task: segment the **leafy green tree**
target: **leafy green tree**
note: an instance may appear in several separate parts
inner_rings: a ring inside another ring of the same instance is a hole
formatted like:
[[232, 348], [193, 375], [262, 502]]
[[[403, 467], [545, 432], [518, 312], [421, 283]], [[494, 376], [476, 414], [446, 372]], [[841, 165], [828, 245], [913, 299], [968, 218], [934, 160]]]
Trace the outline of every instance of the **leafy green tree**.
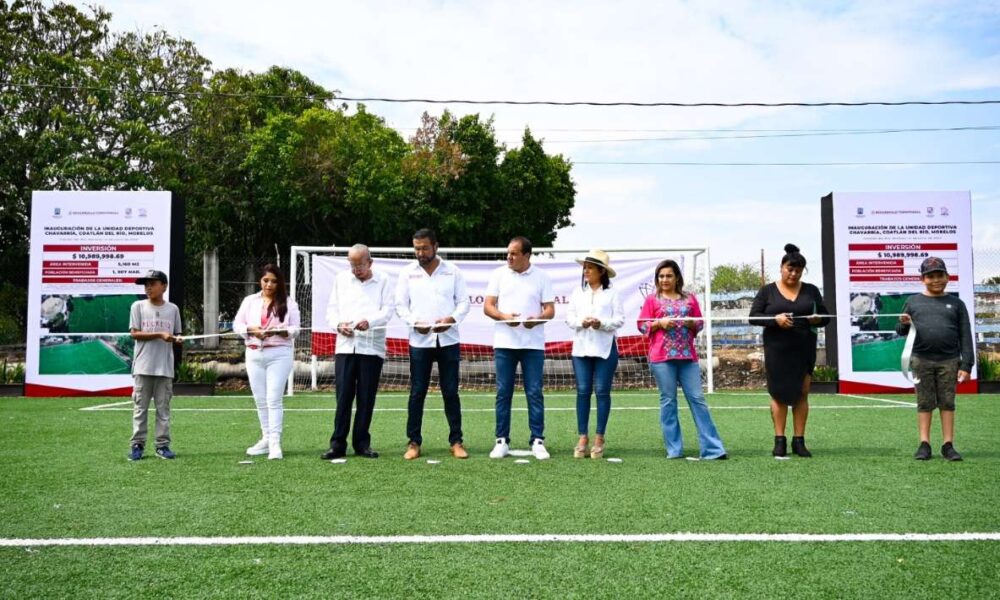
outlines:
[[270, 121], [284, 116], [297, 117], [309, 109], [322, 108], [334, 95], [293, 69], [273, 67], [263, 73], [244, 73], [230, 68], [213, 74], [203, 92], [192, 104], [192, 128], [186, 151], [188, 166], [179, 187], [185, 199], [187, 216], [187, 242], [189, 253], [217, 247], [234, 256], [258, 256], [273, 253], [272, 222], [259, 218], [257, 203], [260, 199], [259, 185], [252, 180], [247, 162], [253, 143], [259, 143], [259, 131]]
[[257, 213], [269, 226], [272, 241], [280, 245], [305, 244], [331, 244], [348, 245], [359, 241], [375, 245], [395, 243], [405, 235], [406, 215], [401, 209], [403, 196], [402, 161], [407, 149], [405, 141], [380, 118], [360, 107], [356, 115], [347, 116], [343, 111], [312, 107], [298, 116], [285, 114], [275, 115], [254, 135], [245, 164], [258, 194]]
[[521, 148], [509, 150], [500, 166], [500, 173], [503, 189], [502, 202], [493, 208], [497, 216], [490, 224], [497, 229], [496, 243], [504, 244], [514, 235], [525, 235], [538, 247], [549, 246], [554, 242], [559, 229], [572, 225], [570, 214], [575, 202], [575, 187], [570, 175], [571, 163], [560, 155], [549, 156], [545, 154], [541, 142], [532, 136], [530, 130], [526, 129], [523, 135]]
[[739, 264], [724, 264], [716, 266], [712, 269], [712, 292], [733, 292], [759, 289], [762, 284], [760, 273], [756, 267], [748, 262]]

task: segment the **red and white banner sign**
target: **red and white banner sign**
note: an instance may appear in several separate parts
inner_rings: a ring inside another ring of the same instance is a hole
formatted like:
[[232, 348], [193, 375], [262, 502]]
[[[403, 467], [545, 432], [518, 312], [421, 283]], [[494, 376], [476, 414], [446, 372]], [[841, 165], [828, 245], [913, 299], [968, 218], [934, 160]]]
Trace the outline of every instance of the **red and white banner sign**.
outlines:
[[167, 192], [41, 192], [32, 193], [31, 240], [25, 395], [33, 396], [94, 395], [128, 395], [132, 386], [128, 320], [128, 309], [132, 302], [145, 296], [143, 288], [135, 284], [135, 279], [151, 269], [169, 272], [170, 248], [171, 194]]
[[[662, 258], [618, 259], [612, 256], [612, 265], [618, 275], [610, 281], [622, 296], [626, 317], [625, 323], [618, 333], [620, 351], [625, 355], [641, 355], [645, 353], [645, 347], [636, 327], [636, 320], [645, 297], [653, 291], [654, 268]], [[465, 276], [471, 308], [465, 320], [460, 326], [461, 344], [492, 349], [495, 322], [484, 315], [483, 308], [488, 280], [493, 271], [505, 263], [496, 261], [452, 260]], [[547, 350], [551, 352], [570, 352], [574, 332], [565, 324], [565, 311], [573, 290], [581, 285], [581, 266], [573, 260], [549, 260], [535, 255], [532, 261], [533, 266], [544, 270], [551, 277], [555, 294], [556, 319], [544, 326]], [[336, 274], [350, 269], [346, 258], [315, 255], [312, 267], [312, 307], [313, 353], [321, 356], [333, 353], [335, 345], [335, 332], [326, 322], [326, 307]], [[387, 329], [387, 346], [389, 354], [401, 354], [407, 351], [408, 328], [395, 314]], [[373, 268], [387, 274], [394, 291], [399, 271], [413, 260], [375, 258]]]
[[897, 392], [913, 389], [899, 368], [904, 339], [895, 334], [894, 327], [907, 297], [925, 290], [918, 270], [922, 261], [931, 256], [942, 258], [947, 266], [950, 282], [946, 291], [957, 294], [969, 307], [970, 315], [974, 312], [971, 213], [970, 192], [901, 192], [897, 193], [833, 193], [833, 223], [837, 305], [841, 317], [837, 324], [838, 370], [841, 392]]

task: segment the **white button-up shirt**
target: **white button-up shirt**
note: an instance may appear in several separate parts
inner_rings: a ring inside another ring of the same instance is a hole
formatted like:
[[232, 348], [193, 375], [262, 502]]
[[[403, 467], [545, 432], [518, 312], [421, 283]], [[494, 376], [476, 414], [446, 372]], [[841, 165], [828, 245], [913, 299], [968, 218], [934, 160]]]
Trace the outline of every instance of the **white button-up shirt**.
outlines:
[[300, 312], [295, 300], [290, 297], [286, 299], [287, 311], [284, 321], [280, 321], [276, 314], [272, 314], [266, 326], [273, 329], [287, 329], [288, 337], [276, 336], [271, 336], [261, 340], [248, 334], [248, 328], [252, 326], [262, 327], [262, 316], [264, 304], [262, 291], [245, 297], [233, 321], [233, 332], [244, 338], [246, 346], [258, 348], [284, 346], [293, 346], [293, 341], [300, 329]]
[[363, 283], [349, 270], [338, 273], [328, 301], [326, 314], [327, 324], [335, 330], [340, 323], [346, 322], [353, 326], [361, 321], [367, 320], [370, 328], [365, 331], [354, 330], [354, 336], [337, 335], [336, 354], [358, 354], [375, 355], [384, 358], [386, 353], [386, 327], [393, 312], [393, 296], [388, 277], [379, 271], [372, 270], [372, 276]]
[[[470, 306], [464, 277], [459, 269], [450, 263], [439, 258], [439, 264], [429, 276], [424, 268], [416, 261], [403, 267], [400, 271], [395, 293], [395, 303], [396, 311], [400, 318], [410, 326], [409, 337], [410, 346], [420, 348], [432, 348], [439, 345], [443, 347], [458, 344], [460, 337], [457, 324], [462, 322], [468, 313]], [[449, 329], [441, 333], [430, 331], [425, 335], [412, 328], [418, 322], [433, 324], [438, 320], [450, 316], [456, 321]]]
[[[522, 318], [541, 315], [543, 303], [554, 303], [555, 297], [549, 275], [533, 265], [520, 274], [505, 265], [495, 270], [489, 280], [485, 296], [497, 297], [497, 308], [500, 312], [509, 314], [516, 313]], [[535, 349], [544, 350], [545, 344], [544, 324], [539, 324], [530, 329], [520, 325], [513, 327], [503, 322], [496, 322], [494, 333], [494, 348], [519, 349]]]
[[[575, 331], [572, 350], [572, 356], [608, 358], [617, 331], [624, 323], [625, 317], [622, 299], [613, 287], [595, 290], [585, 283], [583, 288], [578, 287], [572, 293], [565, 317], [567, 325]], [[602, 324], [596, 329], [583, 327], [582, 323], [585, 318], [597, 318]]]

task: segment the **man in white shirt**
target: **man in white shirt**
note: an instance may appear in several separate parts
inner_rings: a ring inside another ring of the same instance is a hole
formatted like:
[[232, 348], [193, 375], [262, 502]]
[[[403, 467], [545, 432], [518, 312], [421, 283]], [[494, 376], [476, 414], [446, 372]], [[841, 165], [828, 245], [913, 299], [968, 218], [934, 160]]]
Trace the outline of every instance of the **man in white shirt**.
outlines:
[[544, 445], [544, 418], [543, 373], [545, 339], [543, 324], [554, 317], [554, 294], [549, 276], [543, 271], [530, 265], [532, 246], [527, 238], [518, 236], [512, 239], [507, 248], [507, 265], [499, 268], [491, 275], [487, 288], [484, 310], [486, 316], [495, 320], [494, 347], [497, 387], [495, 410], [496, 414], [496, 445], [490, 454], [490, 458], [503, 458], [509, 454], [510, 434], [510, 414], [516, 368], [520, 362], [529, 412], [530, 445], [533, 455], [540, 460], [548, 459], [549, 455]]
[[393, 300], [388, 277], [381, 272], [372, 270], [373, 261], [367, 246], [356, 244], [350, 248], [347, 257], [351, 270], [338, 273], [328, 301], [326, 314], [327, 324], [337, 330], [335, 370], [336, 410], [333, 434], [330, 439], [330, 449], [320, 457], [328, 460], [345, 456], [353, 402], [357, 399], [352, 440], [352, 446], [357, 456], [377, 459], [378, 453], [372, 450], [369, 431], [383, 363], [386, 351], [386, 326], [393, 312]]
[[409, 440], [404, 458], [410, 461], [421, 456], [422, 437], [421, 433], [424, 404], [429, 385], [433, 363], [437, 362], [445, 413], [449, 428], [449, 441], [452, 455], [457, 458], [468, 458], [463, 442], [461, 410], [459, 392], [460, 337], [456, 325], [464, 319], [470, 309], [464, 276], [457, 267], [437, 256], [438, 244], [435, 231], [422, 228], [413, 234], [413, 246], [417, 261], [404, 267], [400, 272], [395, 295], [396, 312], [410, 328], [409, 343], [411, 386], [408, 404], [407, 435]]

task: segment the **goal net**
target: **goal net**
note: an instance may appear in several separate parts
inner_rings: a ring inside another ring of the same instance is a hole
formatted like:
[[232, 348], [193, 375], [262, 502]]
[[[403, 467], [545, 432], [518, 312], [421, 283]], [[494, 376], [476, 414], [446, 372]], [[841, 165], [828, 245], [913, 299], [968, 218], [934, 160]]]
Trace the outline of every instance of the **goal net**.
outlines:
[[[645, 249], [607, 250], [617, 275], [611, 282], [623, 299], [626, 318], [616, 337], [620, 359], [614, 382], [614, 389], [656, 388], [648, 367], [646, 341], [637, 328], [637, 318], [645, 297], [654, 291], [654, 269], [665, 258], [676, 260], [683, 270], [685, 291], [696, 294], [706, 319], [705, 327], [696, 342], [703, 367], [703, 376], [710, 392], [713, 387], [710, 306], [708, 301], [710, 264], [708, 247], [677, 249]], [[291, 295], [300, 307], [303, 331], [296, 342], [296, 363], [289, 390], [333, 390], [337, 333], [326, 323], [325, 312], [330, 292], [337, 274], [350, 269], [347, 259], [348, 247], [297, 247], [292, 247], [292, 260], [289, 274]], [[466, 278], [470, 307], [468, 315], [458, 326], [461, 338], [460, 389], [468, 391], [495, 391], [495, 373], [492, 342], [496, 323], [483, 314], [485, 293], [490, 273], [506, 264], [506, 248], [439, 248], [438, 256], [456, 265]], [[533, 250], [532, 265], [546, 271], [551, 277], [556, 298], [554, 319], [544, 325], [546, 339], [544, 381], [545, 390], [574, 390], [575, 384], [571, 356], [573, 332], [565, 323], [566, 309], [573, 290], [581, 285], [582, 268], [574, 259], [584, 257], [589, 250], [558, 250], [547, 248]], [[394, 312], [386, 329], [387, 351], [380, 384], [380, 390], [405, 391], [410, 388], [408, 327]], [[390, 277], [390, 289], [395, 290], [397, 275], [404, 266], [415, 261], [412, 248], [372, 248], [373, 268]], [[438, 389], [436, 365], [431, 380], [431, 391]]]

